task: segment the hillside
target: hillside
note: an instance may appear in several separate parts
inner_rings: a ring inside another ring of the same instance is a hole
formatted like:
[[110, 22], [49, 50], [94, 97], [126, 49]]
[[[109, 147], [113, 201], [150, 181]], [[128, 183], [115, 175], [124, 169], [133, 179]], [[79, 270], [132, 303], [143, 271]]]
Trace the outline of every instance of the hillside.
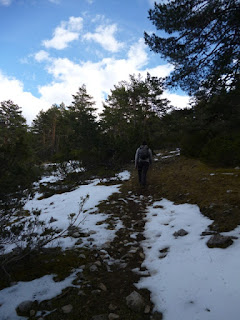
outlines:
[[[238, 319], [240, 308], [237, 302], [240, 293], [239, 278], [240, 220], [240, 168], [224, 169], [209, 167], [199, 161], [179, 156], [178, 152], [159, 152], [156, 157], [153, 165], [148, 174], [148, 186], [143, 189], [138, 186], [136, 172], [131, 164], [114, 178], [96, 178], [60, 191], [55, 187], [58, 182], [62, 189], [63, 182], [56, 179], [54, 186], [50, 176], [35, 186], [42, 188], [25, 205], [25, 212], [38, 207], [41, 211], [40, 217], [50, 219], [61, 228], [68, 227], [68, 214], [76, 213], [79, 207], [79, 199], [89, 194], [78, 221], [80, 223], [70, 230], [58, 242], [7, 267], [6, 272], [1, 271], [0, 311], [1, 319], [44, 319], [93, 320], [116, 319], [132, 320], [163, 319], [169, 320], [182, 319], [186, 320], [201, 319]], [[217, 240], [209, 243], [209, 240], [221, 233]], [[20, 305], [18, 317], [14, 308]]]

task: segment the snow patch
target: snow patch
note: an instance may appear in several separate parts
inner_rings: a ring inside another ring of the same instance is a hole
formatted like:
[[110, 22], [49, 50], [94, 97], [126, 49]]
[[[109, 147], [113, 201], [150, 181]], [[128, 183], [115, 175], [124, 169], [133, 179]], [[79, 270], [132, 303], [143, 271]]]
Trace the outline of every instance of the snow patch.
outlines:
[[[165, 320], [171, 320], [175, 319], [184, 320], [205, 320], [228, 319], [235, 320], [239, 319], [240, 309], [239, 299], [240, 293], [240, 260], [239, 256], [240, 248], [240, 239], [234, 240], [234, 244], [226, 249], [209, 249], [206, 244], [210, 236], [205, 237], [201, 236], [202, 232], [206, 230], [212, 221], [202, 215], [198, 206], [188, 204], [176, 205], [170, 201], [163, 199], [162, 201], [156, 202], [148, 208], [144, 235], [146, 240], [142, 241], [142, 246], [144, 250], [145, 258], [142, 266], [147, 268], [151, 276], [142, 278], [136, 286], [139, 288], [146, 288], [150, 290], [151, 294], [151, 299], [155, 306], [155, 310], [163, 312]], [[173, 234], [180, 229], [188, 231], [187, 235], [175, 238]], [[224, 235], [239, 236], [240, 232], [240, 226], [233, 231]]]

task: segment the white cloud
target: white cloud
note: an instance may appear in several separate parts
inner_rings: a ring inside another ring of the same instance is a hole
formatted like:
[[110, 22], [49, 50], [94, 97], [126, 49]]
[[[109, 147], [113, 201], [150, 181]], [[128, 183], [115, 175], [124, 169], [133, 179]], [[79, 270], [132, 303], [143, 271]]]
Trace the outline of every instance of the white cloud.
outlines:
[[181, 109], [185, 108], [189, 106], [190, 98], [189, 96], [185, 95], [179, 95], [168, 92], [164, 92], [163, 95], [163, 97], [169, 100], [173, 106], [177, 108], [177, 109]]
[[[44, 99], [51, 105], [55, 103], [60, 104], [62, 101], [68, 105], [72, 102], [72, 96], [82, 84], [86, 85], [88, 93], [94, 97], [98, 111], [102, 111], [102, 102], [105, 100], [106, 94], [109, 94], [114, 85], [123, 80], [129, 80], [129, 74], [136, 74], [141, 73], [145, 78], [148, 71], [152, 76], [163, 77], [167, 76], [173, 68], [171, 65], [164, 65], [153, 68], [146, 68], [148, 57], [146, 51], [146, 47], [143, 41], [141, 40], [131, 46], [126, 59], [105, 58], [97, 62], [83, 62], [79, 64], [73, 62], [66, 58], [52, 59], [47, 69], [49, 74], [53, 76], [54, 80], [52, 83], [39, 87], [39, 91]], [[171, 101], [174, 106], [185, 107], [189, 97], [174, 95], [176, 94], [165, 93], [164, 97], [166, 97]]]
[[90, 32], [84, 35], [83, 38], [87, 40], [92, 40], [96, 42], [102, 46], [105, 50], [112, 52], [117, 52], [124, 47], [123, 43], [117, 41], [114, 36], [117, 31], [117, 27], [116, 23], [111, 25], [105, 26], [102, 25], [96, 28], [95, 33], [90, 33]]
[[68, 47], [69, 43], [75, 40], [78, 40], [83, 24], [83, 19], [80, 17], [70, 17], [68, 21], [62, 21], [60, 25], [54, 30], [53, 34], [53, 38], [50, 40], [45, 40], [41, 43], [47, 48], [54, 48], [58, 50], [60, 50], [64, 49]]
[[[41, 109], [46, 110], [54, 104], [63, 102], [68, 106], [72, 101], [72, 95], [76, 93], [79, 87], [85, 84], [88, 92], [93, 97], [99, 112], [102, 110], [102, 104], [112, 88], [122, 80], [129, 80], [129, 74], [140, 74], [145, 78], [148, 71], [152, 76], [165, 77], [170, 73], [173, 67], [168, 64], [147, 69], [148, 57], [146, 50], [146, 46], [141, 39], [129, 48], [128, 53], [125, 58], [120, 59], [110, 58], [105, 58], [96, 62], [87, 61], [78, 63], [74, 62], [67, 58], [52, 58], [46, 51], [42, 50], [38, 52], [34, 55], [35, 60], [42, 63], [46, 63], [45, 69], [53, 78], [52, 82], [38, 87], [41, 98], [36, 98], [29, 92], [24, 91], [23, 83], [16, 79], [13, 79], [3, 75], [0, 70], [0, 101], [11, 99], [22, 108], [24, 117], [27, 119], [29, 125]], [[185, 107], [188, 101], [188, 97], [166, 92], [163, 96], [168, 98], [174, 106], [181, 108]]]
[[148, 58], [147, 54], [145, 50], [146, 46], [143, 39], [140, 39], [139, 41], [131, 46], [129, 51], [128, 54], [128, 58], [130, 62], [134, 65], [135, 65], [135, 68], [138, 69], [142, 67], [147, 64], [148, 60]]
[[0, 5], [5, 6], [10, 6], [12, 2], [12, 0], [0, 0]]
[[36, 117], [40, 110], [47, 110], [51, 106], [48, 102], [43, 99], [39, 99], [35, 97], [29, 92], [24, 91], [23, 83], [18, 80], [13, 78], [9, 78], [4, 75], [0, 72], [0, 101], [11, 100], [15, 103], [20, 107], [21, 107], [23, 116], [27, 119], [28, 124], [31, 124], [32, 120]]
[[46, 61], [50, 60], [49, 53], [43, 50], [42, 50], [38, 52], [34, 55], [35, 60], [39, 62]]

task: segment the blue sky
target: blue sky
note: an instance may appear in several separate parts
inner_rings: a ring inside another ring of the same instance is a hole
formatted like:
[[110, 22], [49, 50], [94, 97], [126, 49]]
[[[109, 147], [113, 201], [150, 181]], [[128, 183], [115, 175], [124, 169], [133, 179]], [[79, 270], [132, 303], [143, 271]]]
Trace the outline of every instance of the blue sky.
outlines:
[[[73, 95], [82, 84], [86, 85], [88, 93], [92, 95], [99, 111], [101, 111], [103, 101], [118, 82], [129, 79], [129, 74], [136, 74], [141, 73], [144, 78], [148, 71], [153, 76], [166, 76], [173, 68], [157, 54], [150, 52], [149, 48], [144, 44], [143, 33], [155, 31], [154, 27], [148, 18], [148, 11], [153, 5], [153, 0], [12, 0], [0, 0], [0, 101], [11, 99], [21, 107], [24, 115], [29, 125], [41, 109], [46, 110], [53, 104], [63, 102], [67, 105], [71, 103]], [[165, 96], [170, 99], [173, 105], [180, 107], [186, 106], [189, 98], [180, 92], [171, 93], [166, 92]]]

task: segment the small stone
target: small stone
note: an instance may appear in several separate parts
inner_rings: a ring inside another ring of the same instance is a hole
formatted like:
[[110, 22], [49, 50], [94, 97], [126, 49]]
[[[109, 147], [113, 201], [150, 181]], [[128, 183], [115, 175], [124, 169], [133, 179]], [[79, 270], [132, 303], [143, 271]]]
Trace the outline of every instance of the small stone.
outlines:
[[91, 272], [95, 272], [99, 270], [98, 269], [96, 265], [91, 265], [89, 269]]
[[187, 235], [188, 233], [186, 230], [182, 229], [179, 230], [173, 234], [176, 238], [177, 237], [181, 236], [182, 237]]
[[81, 254], [80, 253], [79, 258], [83, 259], [87, 259], [86, 258], [85, 254]]
[[101, 290], [106, 292], [107, 291], [107, 287], [102, 283], [101, 284], [100, 282], [99, 287]]
[[80, 233], [78, 232], [74, 232], [71, 236], [74, 238], [79, 238], [80, 237]]
[[132, 247], [131, 247], [129, 251], [129, 254], [135, 254], [138, 250], [138, 248]]
[[130, 295], [126, 297], [126, 302], [128, 307], [132, 310], [136, 312], [140, 312], [144, 311], [146, 305], [144, 299], [138, 292], [134, 291], [130, 294]]
[[111, 312], [108, 316], [108, 319], [110, 320], [119, 319], [119, 315], [112, 313]]
[[108, 307], [110, 311], [115, 311], [117, 308], [117, 306], [113, 304], [110, 304], [109, 307]]
[[79, 296], [85, 296], [86, 295], [83, 290], [80, 290], [78, 293]]
[[100, 261], [96, 261], [94, 264], [99, 267], [101, 267], [102, 263]]
[[201, 236], [206, 236], [215, 234], [215, 231], [206, 231], [202, 232]]
[[98, 233], [97, 232], [93, 230], [90, 230], [88, 234], [91, 235]]
[[76, 245], [80, 245], [84, 242], [83, 241], [81, 238], [77, 240], [75, 244]]
[[148, 305], [147, 304], [144, 310], [144, 312], [145, 314], [149, 314], [151, 310], [151, 307]]
[[36, 312], [35, 310], [30, 310], [29, 314], [31, 318], [32, 317], [35, 316]]
[[91, 293], [95, 295], [97, 295], [101, 294], [101, 290], [97, 289], [95, 291], [94, 289]]
[[32, 301], [28, 300], [26, 301], [22, 301], [24, 302], [20, 303], [16, 309], [17, 314], [20, 316], [29, 316], [30, 314], [30, 312], [32, 309], [33, 311], [36, 306], [37, 308], [37, 301]]
[[220, 234], [215, 234], [217, 235], [214, 235], [208, 240], [207, 245], [210, 248], [227, 248], [229, 246], [233, 244], [233, 240], [228, 236], [224, 236]]
[[63, 312], [63, 313], [67, 314], [71, 312], [73, 308], [74, 307], [70, 304], [68, 305], [66, 305], [61, 308]]
[[143, 252], [140, 252], [139, 256], [143, 259], [145, 259], [145, 256]]

